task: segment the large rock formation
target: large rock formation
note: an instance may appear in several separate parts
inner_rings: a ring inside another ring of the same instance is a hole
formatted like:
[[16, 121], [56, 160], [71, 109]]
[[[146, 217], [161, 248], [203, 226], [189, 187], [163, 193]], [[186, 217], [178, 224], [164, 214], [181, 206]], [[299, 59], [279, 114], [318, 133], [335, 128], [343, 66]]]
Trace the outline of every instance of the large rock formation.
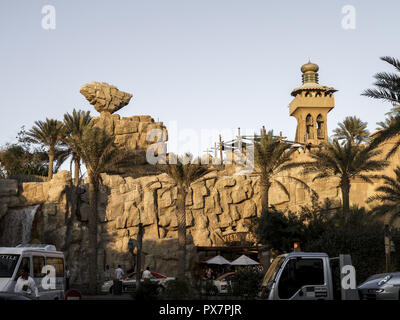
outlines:
[[[145, 174], [150, 174], [155, 173], [154, 168], [147, 166], [146, 155], [146, 151], [149, 146], [156, 142], [164, 142], [168, 140], [167, 130], [162, 122], [155, 122], [151, 116], [145, 115], [126, 117], [121, 118], [119, 114], [112, 114], [128, 104], [132, 96], [131, 94], [120, 91], [115, 87], [103, 82], [95, 82], [82, 86], [80, 91], [95, 108], [100, 113], [100, 117], [93, 117], [91, 121], [98, 127], [104, 129], [115, 137], [114, 143], [119, 149], [123, 149], [135, 153], [135, 161], [134, 165], [145, 166], [145, 168], [139, 168], [140, 174]], [[127, 173], [125, 169], [119, 173]]]
[[87, 84], [81, 87], [80, 92], [94, 107], [99, 113], [107, 113], [111, 114], [119, 110], [128, 104], [131, 98], [132, 98], [132, 94], [121, 91], [117, 89], [117, 87], [108, 84], [104, 82], [92, 82], [91, 84]]
[[115, 136], [115, 143], [120, 149], [135, 150], [141, 150], [146, 151], [147, 147], [158, 140], [149, 136], [148, 137], [149, 132], [154, 129], [159, 130], [159, 141], [167, 141], [168, 137], [167, 130], [163, 123], [164, 122], [155, 122], [151, 116], [146, 115], [127, 117], [121, 117], [117, 114], [111, 115], [104, 114], [99, 117], [93, 117], [92, 120], [95, 124], [95, 125], [106, 130], [111, 134]]

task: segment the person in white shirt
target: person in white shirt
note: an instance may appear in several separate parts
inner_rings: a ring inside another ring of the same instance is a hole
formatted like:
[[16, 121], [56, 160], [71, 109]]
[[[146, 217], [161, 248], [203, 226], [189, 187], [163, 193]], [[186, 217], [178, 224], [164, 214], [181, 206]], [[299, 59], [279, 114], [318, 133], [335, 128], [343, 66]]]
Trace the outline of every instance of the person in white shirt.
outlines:
[[124, 275], [124, 273], [120, 265], [118, 265], [118, 267], [115, 271], [115, 276], [117, 280], [122, 280], [122, 278]]
[[145, 283], [148, 283], [150, 280], [151, 276], [150, 267], [147, 267], [145, 271], [143, 272], [142, 277]]
[[29, 270], [27, 267], [23, 267], [21, 271], [21, 275], [20, 276], [17, 280], [14, 291], [16, 293], [24, 293], [30, 295], [34, 295], [35, 297], [39, 297], [38, 289], [32, 277], [29, 276]]

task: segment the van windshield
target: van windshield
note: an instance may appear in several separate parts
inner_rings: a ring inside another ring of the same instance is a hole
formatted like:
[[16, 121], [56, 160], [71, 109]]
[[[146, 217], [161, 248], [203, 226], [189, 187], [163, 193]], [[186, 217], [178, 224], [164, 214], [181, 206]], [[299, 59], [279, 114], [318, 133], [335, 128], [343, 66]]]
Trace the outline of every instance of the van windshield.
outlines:
[[275, 279], [277, 272], [285, 259], [285, 258], [286, 257], [282, 256], [274, 259], [263, 279], [262, 286], [266, 286], [267, 284]]
[[10, 254], [0, 254], [0, 278], [8, 278], [12, 277], [13, 274], [20, 255]]

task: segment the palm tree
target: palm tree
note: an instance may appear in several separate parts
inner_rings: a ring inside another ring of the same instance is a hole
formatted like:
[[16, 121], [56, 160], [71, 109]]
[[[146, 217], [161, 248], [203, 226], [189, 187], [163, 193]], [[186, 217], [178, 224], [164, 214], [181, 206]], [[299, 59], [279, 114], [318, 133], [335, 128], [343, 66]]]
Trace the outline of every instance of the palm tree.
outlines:
[[368, 142], [370, 133], [367, 129], [367, 123], [362, 121], [355, 116], [347, 116], [343, 122], [338, 124], [339, 127], [334, 130], [334, 137], [338, 139], [339, 141], [342, 140], [342, 145], [349, 141], [354, 144], [360, 144], [364, 142]]
[[[269, 205], [269, 190], [274, 183], [289, 197], [289, 193], [287, 189], [279, 180], [275, 178], [278, 174], [286, 170], [285, 165], [289, 163], [292, 159], [292, 154], [297, 150], [293, 148], [292, 149], [290, 144], [282, 141], [279, 137], [275, 137], [272, 130], [267, 133], [264, 128], [263, 130], [262, 128], [260, 136], [254, 138], [254, 155], [255, 173], [260, 176], [261, 202], [261, 212], [264, 213], [268, 211]], [[312, 190], [304, 182], [297, 178], [289, 176], [286, 177], [301, 184], [308, 190]]]
[[89, 290], [92, 294], [97, 292], [97, 207], [99, 186], [102, 182], [101, 177], [101, 173], [112, 170], [121, 156], [121, 152], [117, 150], [114, 144], [114, 137], [110, 135], [103, 129], [90, 126], [86, 126], [82, 135], [77, 141], [78, 146], [80, 151], [79, 155], [86, 167], [89, 180], [89, 198], [90, 212], [88, 228], [89, 230], [89, 245], [90, 249], [89, 260]]
[[[371, 143], [370, 148], [375, 148], [382, 143], [392, 138], [400, 136], [400, 117], [397, 112], [399, 110], [400, 102], [400, 61], [395, 58], [386, 56], [380, 59], [388, 63], [396, 69], [397, 73], [381, 72], [374, 75], [376, 88], [372, 89], [368, 89], [363, 92], [362, 95], [372, 98], [382, 100], [392, 104], [395, 112], [393, 121], [391, 120], [390, 126], [380, 131]], [[399, 139], [386, 157], [388, 158], [394, 154], [400, 146], [400, 141]]]
[[74, 163], [74, 185], [78, 187], [79, 183], [80, 163], [81, 159], [80, 157], [81, 151], [79, 148], [79, 142], [82, 137], [84, 129], [89, 125], [91, 118], [90, 111], [85, 111], [87, 112], [81, 110], [77, 111], [74, 108], [72, 114], [66, 113], [64, 116], [64, 123], [66, 134], [64, 140], [70, 149], [72, 154], [72, 160]]
[[349, 198], [352, 180], [358, 178], [368, 183], [373, 183], [372, 178], [376, 178], [380, 176], [368, 174], [374, 171], [381, 170], [387, 166], [388, 162], [384, 160], [374, 160], [373, 158], [382, 153], [380, 150], [372, 150], [366, 147], [347, 142], [345, 145], [341, 145], [337, 139], [334, 139], [333, 142], [326, 142], [317, 149], [311, 150], [309, 156], [314, 160], [310, 161], [300, 162], [291, 164], [287, 167], [296, 167], [300, 166], [304, 168], [303, 174], [307, 174], [317, 172], [317, 174], [313, 177], [313, 181], [319, 179], [335, 177], [339, 179], [338, 185], [342, 193], [342, 206], [344, 214], [349, 212], [350, 203]]
[[48, 149], [49, 164], [48, 171], [48, 178], [52, 180], [53, 170], [53, 165], [56, 153], [60, 151], [58, 147], [62, 146], [62, 140], [65, 134], [63, 123], [59, 121], [54, 119], [47, 119], [46, 117], [46, 121], [35, 121], [34, 125], [31, 130], [27, 132], [27, 138], [30, 142], [42, 145]]
[[173, 154], [169, 154], [169, 160], [167, 164], [159, 166], [161, 171], [165, 172], [173, 179], [177, 186], [177, 197], [176, 204], [177, 208], [176, 215], [178, 227], [178, 242], [181, 253], [179, 260], [179, 271], [178, 269], [179, 278], [185, 279], [186, 261], [186, 215], [185, 202], [186, 196], [190, 189], [191, 184], [205, 175], [210, 172], [210, 169], [200, 163], [199, 158], [192, 162], [192, 157], [189, 153], [182, 157], [178, 157]]
[[367, 203], [370, 203], [377, 200], [380, 204], [372, 208], [372, 211], [379, 215], [392, 214], [391, 218], [391, 222], [397, 217], [399, 216], [400, 202], [400, 166], [397, 166], [394, 171], [396, 178], [389, 177], [385, 175], [380, 176], [383, 180], [384, 184], [374, 189], [381, 194], [376, 194], [368, 198]]
[[395, 123], [396, 119], [394, 115], [388, 115], [385, 119], [384, 121], [378, 122], [377, 123], [378, 126], [377, 129], [378, 130], [388, 129], [390, 127]]
[[396, 69], [399, 74], [396, 73], [380, 72], [374, 75], [375, 80], [377, 81], [373, 84], [378, 88], [372, 89], [368, 89], [363, 92], [362, 95], [376, 99], [383, 100], [389, 102], [394, 105], [400, 105], [400, 60], [387, 56], [379, 58], [388, 63]]

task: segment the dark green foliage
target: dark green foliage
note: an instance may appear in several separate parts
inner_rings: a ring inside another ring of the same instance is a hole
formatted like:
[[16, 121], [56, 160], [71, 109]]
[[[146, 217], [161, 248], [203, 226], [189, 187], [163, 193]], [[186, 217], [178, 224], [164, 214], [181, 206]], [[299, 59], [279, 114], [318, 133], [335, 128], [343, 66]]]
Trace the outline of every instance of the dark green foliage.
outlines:
[[162, 289], [161, 288], [159, 284], [149, 281], [151, 282], [145, 283], [141, 283], [141, 284], [138, 290], [133, 294], [133, 298], [136, 300], [157, 300]]
[[357, 282], [360, 283], [366, 280], [366, 278], [375, 273], [385, 272], [384, 228], [382, 223], [375, 219], [372, 214], [362, 209], [351, 209], [346, 223], [336, 211], [328, 221], [324, 229], [319, 235], [315, 234], [312, 238], [310, 237], [304, 245], [304, 251], [321, 252], [325, 252], [331, 257], [335, 257], [341, 254], [350, 254], [356, 270]]
[[[332, 204], [326, 201], [321, 207], [315, 201], [312, 207], [304, 207], [296, 216], [290, 213], [286, 214], [276, 211], [270, 213], [271, 218], [267, 215], [259, 219], [257, 231], [260, 241], [269, 244], [271, 248], [281, 253], [292, 251], [294, 241], [300, 241], [301, 250], [309, 252], [324, 252], [333, 257], [343, 254], [351, 254], [353, 262], [357, 272], [357, 282], [360, 283], [373, 273], [380, 273], [385, 271], [384, 228], [383, 224], [372, 212], [368, 212], [363, 208], [352, 207], [349, 212], [344, 215], [341, 208], [332, 208]], [[400, 269], [400, 264], [396, 264], [394, 269]], [[400, 247], [400, 235], [399, 237], [399, 249]]]
[[[8, 143], [1, 148], [0, 153], [0, 169], [2, 178], [22, 176], [46, 176], [48, 172], [48, 167], [49, 163], [48, 154], [42, 147], [34, 146], [32, 144], [28, 138], [24, 127], [22, 127], [17, 136], [17, 143]], [[57, 151], [55, 155], [55, 166], [54, 171], [56, 172], [65, 159], [65, 155], [61, 151]]]
[[164, 299], [171, 300], [182, 300], [189, 299], [193, 298], [194, 294], [194, 293], [189, 282], [188, 281], [176, 279], [177, 280], [172, 280], [167, 282], [163, 291], [162, 296]]
[[395, 69], [396, 73], [380, 72], [374, 75], [375, 80], [375, 88], [365, 90], [362, 95], [372, 98], [382, 100], [396, 105], [400, 104], [400, 61], [392, 57], [387, 56], [379, 58], [391, 65]]
[[246, 297], [250, 299], [254, 298], [258, 294], [260, 287], [264, 274], [264, 272], [257, 271], [250, 267], [242, 267], [237, 269], [235, 274], [232, 278], [232, 294], [236, 296]]
[[21, 146], [16, 144], [9, 144], [4, 147], [0, 152], [0, 161], [2, 168], [4, 178], [17, 175], [39, 175], [43, 176], [47, 175], [48, 166], [47, 161], [47, 154], [43, 152], [37, 151], [32, 153], [25, 149]]
[[399, 216], [400, 202], [400, 166], [397, 166], [394, 170], [395, 178], [384, 175], [380, 176], [383, 181], [383, 185], [378, 186], [375, 190], [377, 193], [367, 199], [367, 203], [369, 203], [377, 201], [378, 203], [372, 208], [373, 212], [379, 215], [385, 215], [390, 214], [390, 222], [393, 222], [394, 219]]
[[384, 142], [395, 137], [395, 144], [387, 155], [387, 158], [395, 154], [400, 146], [400, 140], [398, 139], [400, 131], [400, 118], [399, 114], [400, 98], [400, 61], [392, 57], [386, 56], [379, 58], [394, 67], [396, 73], [384, 72], [380, 72], [374, 75], [375, 80], [374, 88], [365, 90], [362, 95], [375, 99], [381, 100], [385, 102], [389, 102], [394, 107], [390, 113], [386, 123], [380, 123], [384, 130], [379, 131], [371, 143], [370, 148], [376, 148]]
[[257, 232], [260, 242], [268, 244], [272, 248], [284, 252], [288, 251], [292, 248], [294, 240], [299, 240], [301, 241], [304, 234], [304, 225], [301, 218], [291, 213], [287, 216], [280, 212], [271, 210], [262, 214], [257, 223]]

